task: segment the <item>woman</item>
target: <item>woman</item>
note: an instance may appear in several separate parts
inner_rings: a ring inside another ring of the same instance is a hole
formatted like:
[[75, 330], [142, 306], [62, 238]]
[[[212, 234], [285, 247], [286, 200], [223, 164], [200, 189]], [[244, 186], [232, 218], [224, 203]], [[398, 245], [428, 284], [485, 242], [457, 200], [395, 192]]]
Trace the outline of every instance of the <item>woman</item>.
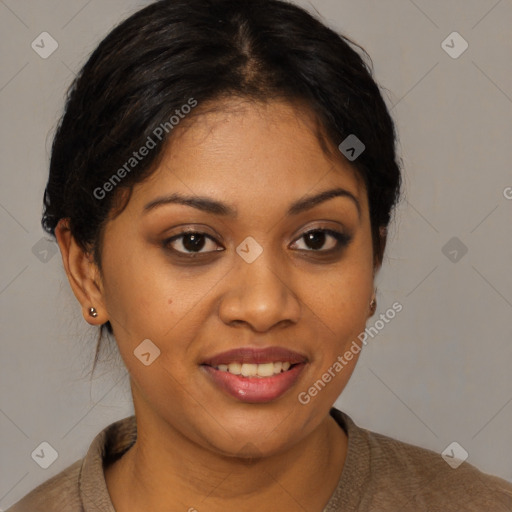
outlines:
[[53, 146], [42, 226], [58, 240], [68, 280], [88, 322], [114, 335], [130, 377], [135, 415], [110, 425], [96, 436], [85, 457], [34, 490], [9, 510], [13, 512], [271, 511], [512, 511], [512, 484], [463, 463], [453, 470], [438, 454], [362, 429], [332, 405], [349, 381], [361, 349], [366, 322], [376, 309], [374, 279], [381, 266], [391, 214], [399, 198], [400, 170], [396, 157], [394, 125], [368, 68], [345, 39], [296, 6], [276, 0], [169, 0], [152, 3], [115, 28], [96, 49], [73, 84]]

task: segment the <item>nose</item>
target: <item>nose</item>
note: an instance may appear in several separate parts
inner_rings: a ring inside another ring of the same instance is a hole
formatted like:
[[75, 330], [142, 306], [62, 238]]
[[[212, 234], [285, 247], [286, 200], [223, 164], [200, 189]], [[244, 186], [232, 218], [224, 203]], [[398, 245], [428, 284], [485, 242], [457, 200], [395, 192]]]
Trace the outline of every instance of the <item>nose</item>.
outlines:
[[219, 309], [219, 314], [222, 321], [228, 325], [247, 324], [255, 331], [264, 332], [279, 324], [287, 325], [297, 323], [301, 313], [301, 304], [293, 289], [293, 284], [289, 278], [287, 279], [285, 267], [272, 264], [270, 251], [264, 251], [253, 263], [248, 263], [240, 258], [235, 264], [236, 266], [227, 281], [225, 292], [222, 297]]

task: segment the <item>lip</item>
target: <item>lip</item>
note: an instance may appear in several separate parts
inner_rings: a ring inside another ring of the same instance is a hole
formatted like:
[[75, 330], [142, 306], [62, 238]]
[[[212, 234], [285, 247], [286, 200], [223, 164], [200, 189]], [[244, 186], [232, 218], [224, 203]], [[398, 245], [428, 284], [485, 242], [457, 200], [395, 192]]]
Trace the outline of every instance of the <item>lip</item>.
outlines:
[[[278, 399], [294, 386], [309, 360], [306, 356], [283, 347], [272, 346], [264, 348], [242, 347], [220, 353], [204, 360], [200, 367], [207, 375], [212, 383], [230, 396], [247, 403], [264, 403]], [[262, 364], [272, 362], [289, 362], [291, 366], [289, 370], [269, 377], [245, 377], [216, 369], [215, 367], [222, 364], [226, 365], [231, 363], [248, 364]]]
[[277, 399], [286, 393], [295, 384], [306, 365], [305, 363], [297, 363], [286, 371], [270, 377], [244, 377], [220, 370], [208, 365], [202, 365], [201, 367], [207, 374], [215, 385], [232, 397], [242, 402], [251, 403], [261, 403], [270, 402]]
[[272, 362], [289, 362], [292, 364], [306, 363], [308, 361], [307, 357], [297, 352], [292, 351], [283, 347], [274, 346], [265, 348], [242, 347], [223, 352], [204, 360], [202, 364], [214, 367], [223, 364], [228, 364], [234, 362], [252, 364], [262, 364]]

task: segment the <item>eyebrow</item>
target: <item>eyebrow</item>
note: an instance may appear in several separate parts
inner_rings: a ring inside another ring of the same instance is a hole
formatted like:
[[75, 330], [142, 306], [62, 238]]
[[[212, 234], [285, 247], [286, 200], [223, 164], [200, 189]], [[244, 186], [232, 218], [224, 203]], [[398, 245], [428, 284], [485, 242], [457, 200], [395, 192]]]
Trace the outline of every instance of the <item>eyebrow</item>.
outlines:
[[[178, 193], [173, 194], [155, 199], [145, 205], [143, 209], [144, 214], [158, 207], [170, 204], [180, 204], [192, 207], [208, 213], [229, 217], [236, 218], [238, 214], [237, 209], [219, 201], [207, 197], [199, 196], [185, 196]], [[340, 188], [335, 188], [321, 192], [317, 194], [304, 197], [291, 204], [287, 212], [288, 215], [295, 215], [309, 210], [321, 203], [336, 197], [345, 197], [351, 200], [357, 209], [359, 219], [361, 216], [361, 206], [356, 196], [346, 189]]]

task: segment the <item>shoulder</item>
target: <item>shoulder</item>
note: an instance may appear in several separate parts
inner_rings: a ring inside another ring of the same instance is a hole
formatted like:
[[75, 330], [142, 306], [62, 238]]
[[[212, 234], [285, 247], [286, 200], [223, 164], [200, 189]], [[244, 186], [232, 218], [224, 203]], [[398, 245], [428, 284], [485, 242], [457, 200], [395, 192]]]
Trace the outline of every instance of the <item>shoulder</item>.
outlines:
[[402, 498], [406, 496], [410, 508], [414, 510], [426, 510], [430, 512], [464, 510], [468, 512], [480, 512], [492, 510], [494, 512], [512, 512], [512, 484], [500, 478], [482, 472], [468, 462], [463, 462], [456, 467], [452, 467], [442, 458], [441, 454], [376, 433], [367, 431], [367, 436], [375, 466], [381, 470], [388, 485], [398, 490], [397, 494]]
[[83, 459], [80, 459], [56, 475], [41, 484], [30, 492], [5, 512], [61, 512], [64, 510], [67, 512], [82, 512], [83, 509], [80, 501], [78, 482]]
[[361, 490], [363, 495], [359, 510], [407, 510], [437, 512], [458, 512], [462, 510], [466, 512], [512, 512], [512, 483], [500, 478], [482, 472], [468, 462], [449, 465], [440, 454], [357, 426], [345, 413], [339, 411], [333, 415], [345, 424], [349, 439], [350, 474], [362, 478], [366, 481]]
[[113, 508], [105, 481], [103, 468], [123, 454], [135, 442], [137, 434], [135, 415], [117, 421], [109, 425], [98, 433], [90, 445], [85, 457], [76, 461], [58, 474], [39, 485], [5, 512], [95, 512], [104, 511], [113, 512]]

